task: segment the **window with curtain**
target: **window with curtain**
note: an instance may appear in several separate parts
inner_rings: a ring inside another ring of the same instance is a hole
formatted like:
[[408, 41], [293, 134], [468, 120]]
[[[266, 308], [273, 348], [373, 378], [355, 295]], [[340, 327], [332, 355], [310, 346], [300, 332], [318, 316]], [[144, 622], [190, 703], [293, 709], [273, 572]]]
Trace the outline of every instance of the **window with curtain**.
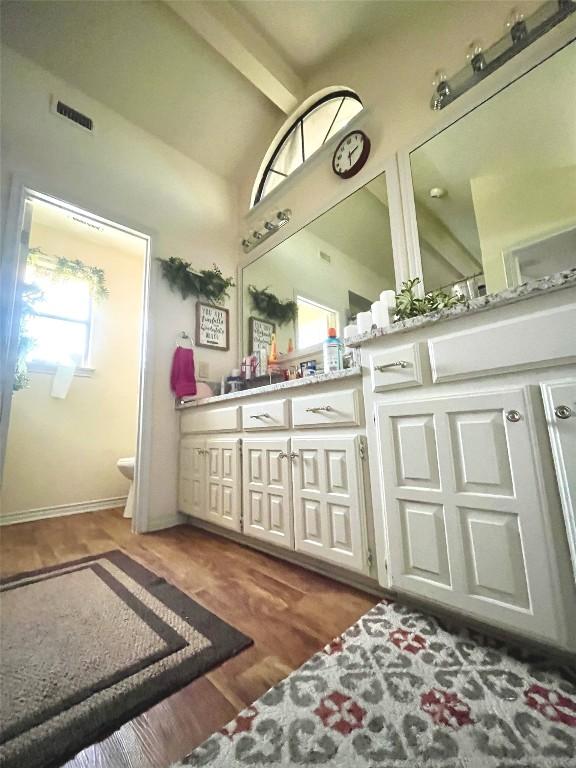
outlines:
[[34, 345], [27, 356], [26, 361], [30, 364], [53, 366], [61, 364], [74, 364], [80, 367], [89, 367], [91, 329], [93, 313], [91, 292], [89, 285], [85, 281], [65, 279], [55, 280], [28, 264], [26, 272], [26, 282], [35, 284], [42, 291], [42, 298], [34, 304], [34, 314], [30, 316], [27, 322], [27, 333], [34, 341]]

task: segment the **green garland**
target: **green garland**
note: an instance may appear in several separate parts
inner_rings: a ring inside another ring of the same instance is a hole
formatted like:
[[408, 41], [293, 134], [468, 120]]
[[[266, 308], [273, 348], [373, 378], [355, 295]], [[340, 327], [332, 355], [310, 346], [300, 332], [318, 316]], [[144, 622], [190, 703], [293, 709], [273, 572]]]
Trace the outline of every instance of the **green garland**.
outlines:
[[414, 288], [421, 282], [419, 277], [403, 282], [400, 292], [395, 297], [396, 302], [395, 313], [395, 320], [403, 320], [425, 314], [430, 312], [448, 308], [452, 308], [460, 304], [466, 303], [467, 299], [463, 296], [450, 295], [441, 290], [438, 290], [426, 293], [424, 297], [419, 297], [414, 294]]
[[13, 391], [18, 391], [27, 387], [29, 380], [26, 358], [31, 349], [35, 346], [35, 340], [29, 335], [28, 328], [28, 319], [35, 314], [34, 308], [36, 303], [42, 298], [42, 293], [36, 285], [31, 283], [24, 283], [22, 286], [21, 301], [20, 330], [18, 341], [17, 359], [15, 373], [13, 383]]
[[215, 264], [212, 270], [195, 271], [189, 263], [175, 257], [167, 259], [159, 259], [163, 276], [169, 284], [172, 290], [179, 291], [184, 300], [189, 296], [203, 297], [213, 304], [219, 304], [229, 296], [228, 289], [235, 285], [232, 277], [224, 278], [222, 272]]
[[298, 312], [298, 307], [296, 301], [288, 300], [283, 302], [277, 297], [266, 289], [261, 290], [252, 285], [248, 285], [248, 292], [251, 298], [253, 307], [256, 311], [268, 319], [275, 322], [280, 326], [296, 320]]
[[[38, 247], [30, 248], [28, 260], [34, 267], [36, 271], [55, 280], [61, 279], [65, 280], [74, 279], [87, 283], [91, 294], [97, 300], [104, 300], [109, 294], [105, 280], [105, 274], [102, 269], [85, 264], [78, 259], [74, 260], [58, 256], [51, 257]], [[53, 265], [47, 266], [47, 262], [53, 262]]]

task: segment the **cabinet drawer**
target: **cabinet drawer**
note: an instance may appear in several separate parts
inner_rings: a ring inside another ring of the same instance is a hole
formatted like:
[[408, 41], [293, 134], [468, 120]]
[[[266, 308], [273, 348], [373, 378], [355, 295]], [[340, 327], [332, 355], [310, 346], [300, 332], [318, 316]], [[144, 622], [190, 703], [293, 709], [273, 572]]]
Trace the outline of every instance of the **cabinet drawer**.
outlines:
[[283, 399], [264, 403], [258, 403], [243, 406], [242, 419], [243, 429], [252, 431], [278, 429], [287, 429], [289, 426], [289, 403], [287, 399]]
[[360, 425], [360, 401], [358, 389], [337, 392], [329, 392], [325, 394], [296, 398], [292, 402], [293, 427], [341, 426], [346, 425]]
[[424, 345], [419, 343], [400, 346], [375, 353], [370, 356], [370, 364], [372, 391], [376, 392], [394, 389], [423, 385]]
[[569, 306], [493, 323], [477, 328], [445, 335], [429, 341], [433, 377], [435, 382], [453, 381], [469, 377], [508, 372], [527, 368], [566, 364], [576, 361], [576, 347], [573, 330], [576, 326], [576, 307]]
[[221, 408], [214, 410], [207, 410], [201, 407], [191, 409], [183, 413], [181, 417], [181, 434], [198, 433], [223, 432], [236, 431], [240, 429], [240, 406], [233, 407]]

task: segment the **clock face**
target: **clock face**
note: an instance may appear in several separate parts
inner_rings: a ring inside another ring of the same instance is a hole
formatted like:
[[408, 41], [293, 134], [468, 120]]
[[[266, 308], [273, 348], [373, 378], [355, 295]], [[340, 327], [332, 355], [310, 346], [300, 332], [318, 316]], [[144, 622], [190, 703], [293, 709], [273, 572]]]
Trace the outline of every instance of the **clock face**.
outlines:
[[333, 157], [333, 169], [336, 174], [342, 178], [349, 178], [357, 173], [364, 165], [368, 158], [370, 150], [370, 142], [367, 136], [362, 131], [357, 130], [350, 133], [343, 138], [336, 150]]

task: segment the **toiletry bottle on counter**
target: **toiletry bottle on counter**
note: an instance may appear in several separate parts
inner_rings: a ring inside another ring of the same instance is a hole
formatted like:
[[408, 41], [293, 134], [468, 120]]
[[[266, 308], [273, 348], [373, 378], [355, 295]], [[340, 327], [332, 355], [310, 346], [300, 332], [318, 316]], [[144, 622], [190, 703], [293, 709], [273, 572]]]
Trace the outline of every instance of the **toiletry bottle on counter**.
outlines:
[[326, 373], [337, 371], [343, 369], [343, 345], [341, 340], [337, 337], [335, 328], [328, 328], [328, 336], [323, 345], [324, 371]]
[[269, 363], [276, 363], [278, 359], [277, 343], [276, 339], [276, 335], [273, 333], [271, 337], [270, 353], [269, 358]]

